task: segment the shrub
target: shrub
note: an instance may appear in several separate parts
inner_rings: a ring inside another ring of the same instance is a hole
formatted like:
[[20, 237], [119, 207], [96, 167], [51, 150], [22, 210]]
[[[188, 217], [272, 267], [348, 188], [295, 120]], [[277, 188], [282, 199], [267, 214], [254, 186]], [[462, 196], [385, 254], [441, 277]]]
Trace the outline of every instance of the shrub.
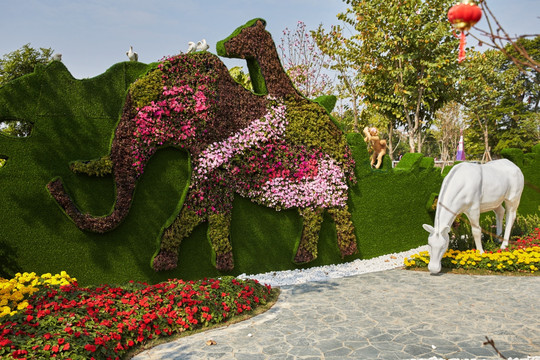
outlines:
[[502, 156], [507, 159], [508, 159], [518, 166], [522, 167], [524, 163], [524, 155], [523, 150], [515, 148], [506, 148], [501, 151], [501, 156]]
[[[449, 236], [450, 238], [449, 248], [455, 250], [471, 250], [476, 248], [472, 234], [470, 223], [467, 218], [462, 215], [457, 218], [451, 228]], [[503, 233], [498, 237], [496, 233], [496, 217], [490, 214], [481, 216], [480, 221], [480, 225], [482, 229], [482, 243], [485, 250], [491, 250], [500, 246], [505, 229], [503, 223]], [[525, 216], [518, 214], [512, 228], [510, 241], [515, 240], [534, 231], [534, 229], [540, 226], [540, 217], [536, 214], [529, 214]]]
[[420, 153], [406, 153], [398, 163], [395, 168], [394, 170], [397, 171], [411, 171], [420, 167], [421, 162], [422, 164], [423, 155]]
[[133, 104], [136, 108], [142, 108], [145, 106], [150, 105], [152, 101], [156, 100], [162, 92], [164, 84], [161, 71], [157, 69], [151, 71], [143, 77], [137, 80], [131, 85], [129, 90], [132, 98]]
[[102, 157], [97, 160], [85, 161], [77, 161], [70, 164], [70, 168], [74, 173], [79, 174], [85, 174], [91, 176], [99, 176], [101, 177], [109, 175], [112, 173], [112, 167], [113, 165], [109, 155], [107, 155]]

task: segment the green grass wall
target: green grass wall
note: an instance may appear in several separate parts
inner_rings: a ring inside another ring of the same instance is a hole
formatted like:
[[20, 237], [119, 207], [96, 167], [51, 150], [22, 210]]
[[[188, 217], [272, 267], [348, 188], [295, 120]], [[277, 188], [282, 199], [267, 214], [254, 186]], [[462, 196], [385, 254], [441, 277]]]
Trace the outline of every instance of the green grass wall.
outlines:
[[[75, 80], [61, 62], [54, 62], [0, 88], [0, 120], [21, 119], [34, 123], [31, 135], [26, 138], [14, 138], [0, 135], [0, 157], [8, 159], [0, 171], [0, 276], [8, 277], [19, 271], [42, 273], [57, 273], [63, 270], [78, 278], [81, 284], [118, 283], [135, 280], [153, 283], [172, 278], [196, 279], [223, 275], [216, 270], [210, 260], [211, 250], [206, 234], [207, 224], [200, 225], [180, 246], [179, 267], [173, 271], [157, 273], [150, 268], [150, 260], [158, 245], [157, 238], [164, 223], [174, 214], [189, 178], [189, 161], [187, 153], [171, 148], [160, 150], [150, 161], [137, 185], [133, 204], [125, 221], [116, 229], [103, 235], [80, 231], [63, 212], [44, 187], [54, 176], [62, 177], [69, 193], [82, 211], [98, 215], [108, 214], [114, 203], [115, 192], [112, 177], [91, 177], [75, 174], [69, 170], [69, 162], [96, 159], [109, 153], [111, 141], [121, 111], [128, 86], [150, 69], [152, 65], [130, 62], [116, 64], [96, 78]], [[427, 235], [420, 225], [433, 222], [425, 207], [432, 193], [438, 192], [442, 181], [440, 170], [432, 167], [432, 161], [416, 154], [404, 157], [404, 162], [393, 171], [387, 158], [381, 170], [371, 170], [365, 143], [360, 134], [349, 134], [348, 140], [356, 160], [358, 183], [350, 188], [349, 204], [357, 234], [359, 253], [342, 260], [337, 247], [335, 229], [329, 216], [325, 217], [320, 236], [318, 258], [308, 265], [298, 266], [292, 262], [295, 244], [302, 230], [302, 220], [295, 210], [276, 212], [237, 196], [234, 202], [231, 229], [235, 268], [231, 275], [248, 274], [338, 263], [359, 258], [369, 258], [426, 244]], [[536, 155], [524, 157], [523, 172], [531, 185], [525, 190], [520, 208], [521, 213], [539, 212], [540, 194], [536, 189], [540, 187], [540, 148], [536, 147]]]

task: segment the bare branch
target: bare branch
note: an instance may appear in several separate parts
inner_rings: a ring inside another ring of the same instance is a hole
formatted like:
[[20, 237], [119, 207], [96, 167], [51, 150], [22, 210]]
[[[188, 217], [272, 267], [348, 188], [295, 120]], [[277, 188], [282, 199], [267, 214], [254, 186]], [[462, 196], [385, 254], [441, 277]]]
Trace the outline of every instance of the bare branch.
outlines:
[[[523, 38], [540, 36], [540, 34], [536, 34], [515, 36], [514, 37], [510, 36], [500, 23], [487, 4], [487, 0], [481, 0], [480, 5], [483, 11], [488, 27], [488, 31], [473, 27], [483, 37], [489, 39], [487, 42], [472, 34], [468, 34], [470, 35], [481, 43], [485, 44], [488, 46], [499, 50], [516, 65], [521, 72], [527, 73], [526, 68], [530, 68], [540, 73], [540, 63], [532, 58], [525, 49], [524, 47], [519, 44], [519, 40]], [[519, 56], [515, 56], [509, 53], [507, 46], [509, 43]]]
[[502, 359], [507, 359], [496, 347], [494, 342], [493, 339], [489, 339], [486, 335], [486, 339], [487, 341], [482, 344], [485, 345], [491, 345], [497, 353]]

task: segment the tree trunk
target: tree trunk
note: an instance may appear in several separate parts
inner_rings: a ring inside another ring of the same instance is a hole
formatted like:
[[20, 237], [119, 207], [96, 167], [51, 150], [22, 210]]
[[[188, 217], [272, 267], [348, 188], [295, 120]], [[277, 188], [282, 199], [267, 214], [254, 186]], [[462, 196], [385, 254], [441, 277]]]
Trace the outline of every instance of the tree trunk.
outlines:
[[444, 163], [443, 164], [447, 161], [448, 161], [449, 155], [447, 146], [446, 141], [443, 140], [439, 141], [439, 143], [441, 156], [440, 160]]
[[417, 140], [417, 151], [418, 153], [422, 153], [422, 147], [424, 139], [423, 140], [421, 131], [418, 131]]
[[355, 133], [359, 133], [358, 124], [358, 113], [357, 98], [357, 94], [354, 89], [345, 72], [341, 71], [341, 75], [344, 83], [350, 94], [351, 94], [353, 110], [353, 130]]
[[409, 137], [409, 141], [410, 151], [411, 153], [415, 153], [415, 147], [414, 136], [411, 131], [410, 131], [408, 135]]
[[477, 115], [477, 120], [480, 126], [483, 131], [484, 140], [484, 144], [485, 150], [481, 161], [482, 163], [491, 161], [490, 149], [489, 144], [489, 133], [487, 120], [485, 126], [484, 125], [480, 120], [478, 116]]
[[388, 131], [389, 136], [388, 143], [388, 149], [387, 153], [392, 161], [394, 160], [393, 155], [393, 139], [392, 141], [393, 133], [393, 125], [391, 121], [389, 122]]
[[356, 98], [355, 94], [354, 93], [352, 98], [353, 114], [353, 130], [356, 134], [357, 133], [359, 132], [358, 125], [358, 110]]

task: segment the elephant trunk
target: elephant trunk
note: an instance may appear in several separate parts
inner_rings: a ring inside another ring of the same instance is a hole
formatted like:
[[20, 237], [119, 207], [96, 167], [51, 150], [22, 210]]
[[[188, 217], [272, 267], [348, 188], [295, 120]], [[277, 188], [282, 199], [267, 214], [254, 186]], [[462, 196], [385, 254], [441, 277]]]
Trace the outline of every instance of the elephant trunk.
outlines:
[[81, 213], [64, 189], [61, 179], [57, 179], [50, 182], [47, 186], [51, 194], [68, 215], [80, 229], [99, 233], [103, 233], [111, 230], [117, 227], [127, 215], [132, 202], [136, 181], [140, 174], [133, 165], [132, 142], [135, 124], [133, 120], [134, 112], [131, 102], [130, 94], [128, 93], [120, 122], [118, 124], [112, 144], [110, 157], [113, 164], [113, 171], [116, 189], [116, 200], [112, 213], [106, 216], [96, 217], [89, 214], [85, 214]]
[[116, 228], [127, 215], [133, 195], [134, 186], [117, 185], [117, 200], [111, 214], [106, 216], [96, 217], [86, 213], [81, 213], [65, 190], [61, 179], [56, 179], [47, 185], [49, 191], [68, 216], [69, 216], [80, 229], [98, 233], [103, 233]]

